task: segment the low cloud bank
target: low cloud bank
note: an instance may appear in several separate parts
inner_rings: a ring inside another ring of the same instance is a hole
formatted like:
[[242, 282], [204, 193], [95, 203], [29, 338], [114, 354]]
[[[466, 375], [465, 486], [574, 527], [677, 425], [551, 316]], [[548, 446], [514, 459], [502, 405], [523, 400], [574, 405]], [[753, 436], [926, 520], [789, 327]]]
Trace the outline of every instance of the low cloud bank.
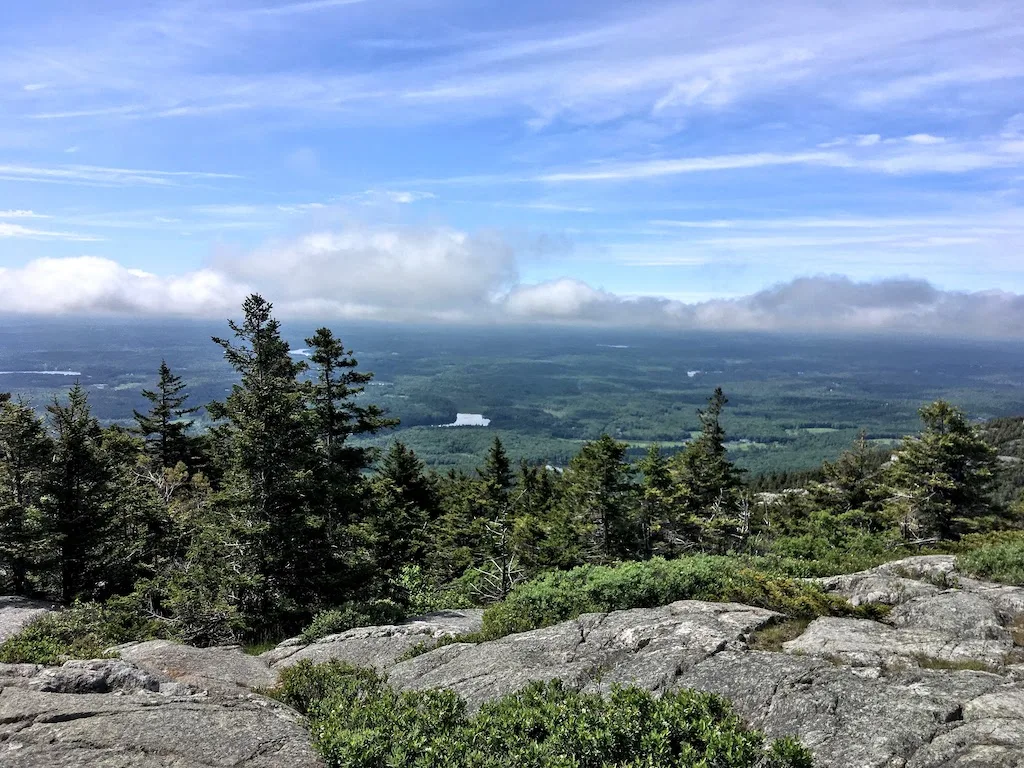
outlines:
[[41, 258], [18, 268], [0, 268], [0, 312], [45, 314], [110, 313], [223, 317], [235, 315], [244, 296], [256, 290], [271, 298], [282, 316], [471, 322], [549, 322], [716, 330], [877, 331], [1024, 338], [1024, 296], [1001, 291], [966, 292], [942, 291], [923, 280], [905, 278], [858, 282], [842, 276], [803, 277], [744, 297], [689, 303], [657, 297], [626, 297], [568, 278], [528, 285], [519, 281], [514, 250], [497, 236], [468, 234], [451, 229], [355, 230], [317, 233], [241, 256], [221, 257], [203, 269], [179, 275], [154, 275], [99, 257]]

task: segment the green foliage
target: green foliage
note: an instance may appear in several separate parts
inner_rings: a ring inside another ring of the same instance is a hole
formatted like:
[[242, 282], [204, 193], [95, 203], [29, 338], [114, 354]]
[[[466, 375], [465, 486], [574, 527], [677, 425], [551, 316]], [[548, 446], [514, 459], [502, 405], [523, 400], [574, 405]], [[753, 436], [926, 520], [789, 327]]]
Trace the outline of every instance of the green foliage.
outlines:
[[301, 634], [302, 639], [309, 644], [323, 637], [359, 627], [396, 624], [404, 621], [407, 617], [406, 609], [389, 599], [364, 602], [349, 602], [337, 608], [318, 613], [310, 624]]
[[0, 645], [0, 662], [57, 665], [68, 659], [88, 659], [106, 657], [106, 648], [123, 643], [169, 636], [168, 627], [162, 622], [147, 615], [137, 601], [130, 598], [112, 599], [104, 603], [77, 603], [69, 608], [46, 615], [32, 622]]
[[1024, 586], [1024, 531], [1005, 531], [991, 534], [966, 536], [960, 543], [964, 549], [957, 557], [957, 567], [962, 573], [981, 579], [1019, 586]]
[[180, 462], [187, 465], [193, 460], [193, 453], [188, 432], [194, 423], [187, 418], [196, 413], [200, 408], [185, 406], [188, 396], [185, 392], [186, 386], [180, 376], [174, 375], [165, 360], [161, 362], [156, 390], [142, 389], [141, 394], [152, 406], [146, 414], [133, 410], [135, 424], [134, 432], [144, 439], [146, 447], [146, 453], [160, 470], [174, 467]]
[[26, 402], [6, 398], [0, 399], [0, 574], [6, 574], [10, 591], [18, 595], [28, 594], [33, 590], [32, 575], [44, 553], [41, 540], [43, 521], [41, 515], [41, 499], [47, 464], [52, 454], [52, 443], [41, 420]]
[[562, 502], [565, 523], [571, 528], [566, 533], [575, 537], [576, 562], [607, 562], [624, 557], [635, 551], [637, 533], [631, 507], [632, 497], [631, 470], [626, 461], [627, 446], [614, 440], [606, 434], [595, 441], [585, 443], [566, 469], [563, 481]]
[[457, 580], [443, 587], [436, 587], [428, 580], [422, 567], [418, 565], [407, 565], [401, 569], [397, 580], [397, 584], [404, 604], [408, 606], [408, 614], [413, 615], [420, 615], [448, 609], [464, 608], [474, 604], [472, 596], [472, 577]]
[[960, 409], [940, 400], [922, 408], [920, 412], [925, 428], [919, 438], [906, 438], [886, 470], [887, 506], [908, 538], [931, 535], [944, 539], [951, 539], [975, 529], [975, 523], [992, 511], [988, 494], [994, 480], [996, 451], [985, 442]]
[[762, 733], [747, 729], [724, 700], [701, 691], [670, 692], [658, 697], [636, 687], [616, 688], [606, 697], [575, 692], [556, 682], [530, 684], [524, 690], [485, 704], [472, 716], [461, 698], [448, 691], [394, 692], [378, 674], [334, 662], [318, 666], [303, 662], [284, 673], [278, 696], [310, 717], [316, 745], [329, 766], [340, 768], [585, 768], [655, 768], [684, 765], [719, 766], [723, 768], [811, 768], [811, 754], [791, 739], [766, 744]]
[[719, 386], [710, 399], [706, 408], [697, 411], [701, 426], [701, 432], [672, 458], [669, 472], [672, 480], [675, 523], [683, 537], [697, 538], [705, 545], [723, 552], [733, 548], [746, 535], [740, 515], [740, 472], [728, 457], [726, 446], [726, 434], [721, 422], [722, 411], [728, 400]]
[[656, 558], [646, 562], [625, 563], [617, 566], [583, 566], [564, 572], [550, 573], [517, 587], [505, 601], [488, 609], [483, 617], [483, 635], [488, 639], [547, 626], [588, 613], [661, 606], [681, 599], [737, 602], [778, 611], [792, 617], [851, 614], [856, 610], [843, 600], [827, 594], [814, 584], [798, 581], [778, 574], [754, 569], [738, 558], [721, 556], [695, 556], [672, 561]]

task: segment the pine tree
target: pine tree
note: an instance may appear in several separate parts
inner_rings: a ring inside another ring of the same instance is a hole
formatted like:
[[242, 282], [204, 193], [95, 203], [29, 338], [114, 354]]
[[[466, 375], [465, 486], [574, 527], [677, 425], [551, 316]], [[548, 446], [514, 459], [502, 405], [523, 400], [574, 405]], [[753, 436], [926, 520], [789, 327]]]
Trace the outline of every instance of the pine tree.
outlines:
[[194, 423], [186, 418], [197, 412], [200, 408], [185, 406], [188, 396], [185, 392], [186, 386], [180, 376], [174, 375], [164, 359], [160, 366], [156, 390], [143, 389], [141, 393], [152, 405], [146, 414], [133, 410], [136, 426], [133, 431], [144, 439], [146, 446], [146, 453], [155, 464], [157, 474], [174, 467], [179, 461], [190, 465], [191, 454], [188, 433]]
[[44, 476], [53, 453], [53, 447], [42, 421], [27, 403], [0, 397], [0, 572], [10, 573], [10, 589], [17, 595], [28, 595], [32, 589], [30, 577], [39, 557], [40, 507]]
[[885, 471], [887, 505], [907, 537], [934, 535], [941, 539], [951, 539], [971, 530], [983, 518], [992, 512], [988, 492], [993, 482], [996, 464], [996, 451], [982, 439], [976, 428], [970, 425], [962, 411], [945, 401], [939, 400], [920, 409], [924, 429], [920, 436], [906, 438]]
[[835, 462], [824, 462], [821, 468], [822, 481], [809, 483], [808, 488], [810, 501], [820, 510], [839, 516], [846, 522], [858, 528], [874, 532], [881, 529], [884, 525], [876, 498], [876, 490], [881, 482], [882, 467], [884, 454], [871, 447], [865, 433], [861, 432], [851, 449], [843, 452]]
[[42, 513], [44, 557], [54, 578], [55, 593], [64, 603], [83, 597], [94, 597], [103, 592], [104, 547], [108, 540], [111, 524], [108, 505], [111, 496], [110, 475], [102, 449], [102, 430], [91, 412], [85, 391], [77, 382], [69, 393], [66, 405], [57, 399], [48, 407], [54, 444], [52, 461], [45, 475]]

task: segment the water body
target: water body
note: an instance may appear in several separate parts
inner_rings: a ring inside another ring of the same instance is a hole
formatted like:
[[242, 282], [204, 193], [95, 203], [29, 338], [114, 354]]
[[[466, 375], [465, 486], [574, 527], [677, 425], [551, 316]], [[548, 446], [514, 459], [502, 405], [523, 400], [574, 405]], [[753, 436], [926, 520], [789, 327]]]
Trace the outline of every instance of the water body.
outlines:
[[34, 375], [38, 374], [45, 375], [68, 376], [82, 376], [82, 372], [78, 371], [62, 370], [15, 370], [13, 371], [0, 371], [0, 375]]
[[460, 413], [456, 413], [456, 420], [450, 424], [437, 425], [443, 427], [485, 427], [489, 425], [492, 420], [485, 418], [482, 414]]

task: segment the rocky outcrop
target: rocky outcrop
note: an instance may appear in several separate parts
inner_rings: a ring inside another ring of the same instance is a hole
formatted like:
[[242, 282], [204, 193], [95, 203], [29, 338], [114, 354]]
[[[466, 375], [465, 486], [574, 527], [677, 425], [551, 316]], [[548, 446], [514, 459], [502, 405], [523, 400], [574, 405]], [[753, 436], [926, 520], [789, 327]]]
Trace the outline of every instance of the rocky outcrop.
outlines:
[[16, 596], [0, 596], [0, 643], [18, 632], [27, 624], [57, 609], [57, 606], [50, 603]]
[[269, 688], [276, 684], [278, 676], [263, 659], [244, 654], [238, 646], [198, 648], [162, 640], [154, 640], [117, 646], [109, 650], [139, 668], [162, 679], [200, 690], [231, 694], [253, 689]]
[[299, 637], [288, 640], [260, 656], [277, 671], [307, 659], [316, 662], [337, 659], [359, 666], [370, 667], [384, 670], [418, 646], [431, 646], [442, 638], [475, 632], [480, 629], [483, 611], [478, 609], [447, 610], [416, 617], [403, 624], [360, 628], [324, 637], [310, 644]]
[[75, 766], [79, 768], [213, 768], [245, 765], [255, 768], [315, 768], [321, 765], [310, 746], [307, 731], [295, 713], [279, 704], [250, 693], [227, 695], [191, 688], [149, 672], [121, 659], [66, 662], [62, 667], [44, 668], [33, 665], [0, 665], [0, 764], [8, 768], [50, 768], [54, 766]]
[[746, 606], [683, 601], [663, 608], [587, 615], [571, 622], [478, 645], [452, 644], [393, 666], [389, 680], [403, 690], [445, 686], [476, 704], [520, 687], [528, 681], [557, 678], [584, 690], [603, 690], [615, 682], [632, 683], [657, 691], [687, 688], [706, 690], [728, 697], [743, 718], [772, 736], [795, 735], [814, 751], [819, 766], [956, 768], [1024, 766], [1024, 669], [1018, 662], [1024, 637], [1013, 631], [1024, 622], [1024, 590], [969, 580], [956, 573], [952, 556], [907, 559], [861, 573], [821, 581], [826, 589], [857, 602], [884, 602], [895, 606], [885, 623], [858, 619], [818, 618], [779, 652], [751, 650], [752, 634], [772, 627], [779, 615]]
[[[478, 644], [455, 642], [402, 661], [411, 648], [480, 628], [480, 611], [445, 611], [400, 625], [352, 630], [309, 644], [293, 639], [256, 659], [235, 648], [196, 649], [162, 641], [118, 646], [119, 659], [67, 663], [58, 668], [0, 664], [0, 764], [16, 766], [305, 766], [317, 765], [301, 725], [290, 711], [249, 691], [272, 683], [281, 670], [303, 659], [322, 661], [334, 658], [387, 671], [391, 684], [402, 690], [446, 688], [463, 695], [473, 707], [536, 680], [560, 679], [576, 689], [604, 692], [616, 683], [637, 685], [658, 692], [694, 687], [728, 697], [744, 720], [773, 736], [794, 735], [814, 751], [816, 765], [862, 768], [1021, 768], [1024, 760], [1024, 590], [976, 581], [957, 573], [952, 556], [910, 558], [856, 574], [819, 580], [825, 589], [859, 603], [884, 602], [894, 607], [884, 622], [844, 618], [816, 618], [796, 637], [780, 634], [793, 628], [779, 613], [738, 604], [683, 601], [662, 607], [586, 615], [554, 626]], [[777, 632], [774, 644], [762, 641]]]

